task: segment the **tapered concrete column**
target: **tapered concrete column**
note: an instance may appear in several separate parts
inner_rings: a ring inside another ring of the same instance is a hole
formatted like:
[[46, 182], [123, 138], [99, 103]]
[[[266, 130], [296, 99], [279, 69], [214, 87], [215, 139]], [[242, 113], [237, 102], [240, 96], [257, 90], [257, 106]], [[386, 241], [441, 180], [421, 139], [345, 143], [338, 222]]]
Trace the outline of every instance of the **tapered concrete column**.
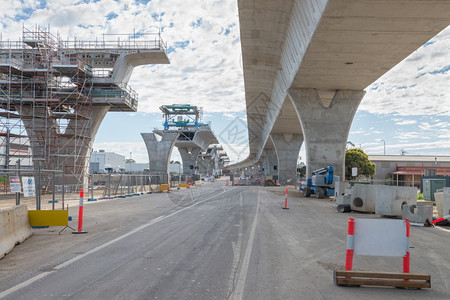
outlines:
[[197, 161], [197, 165], [199, 172], [200, 176], [207, 176], [208, 174], [208, 169], [211, 161], [210, 158], [199, 158]]
[[303, 135], [299, 134], [270, 134], [271, 138], [275, 147], [278, 159], [278, 173], [279, 183], [282, 185], [290, 184], [294, 184], [297, 176], [297, 161], [300, 149], [303, 142]]
[[324, 91], [319, 91], [315, 89], [289, 89], [288, 93], [299, 118], [305, 138], [306, 154], [307, 177], [311, 177], [311, 172], [328, 165], [332, 165], [334, 170], [334, 174], [343, 178], [344, 172], [346, 142], [354, 115], [365, 93], [362, 89], [356, 91], [352, 90]]
[[149, 165], [150, 175], [160, 175], [162, 183], [168, 183], [169, 167], [169, 163], [173, 148], [178, 138], [179, 133], [171, 132], [164, 132], [160, 141], [156, 139], [156, 133], [140, 133], [143, 139], [147, 148], [149, 159]]
[[277, 154], [275, 149], [265, 149], [263, 153], [264, 158], [263, 156], [262, 162], [264, 170], [264, 175], [267, 176], [274, 176], [274, 175], [278, 176], [278, 159]]
[[190, 148], [192, 149], [178, 147], [179, 152], [182, 158], [183, 166], [183, 174], [187, 176], [191, 176], [194, 175], [196, 166], [197, 166], [197, 157], [201, 150], [200, 148]]
[[[29, 137], [34, 159], [41, 159], [41, 169], [51, 169], [64, 170], [65, 178], [65, 184], [70, 185], [76, 185], [77, 189], [83, 187], [86, 189], [88, 185], [88, 174], [91, 150], [98, 130], [105, 116], [109, 109], [109, 106], [100, 106], [90, 107], [82, 106], [76, 107], [78, 113], [69, 115], [67, 119], [68, 123], [63, 133], [58, 123], [51, 113], [47, 108], [34, 109], [28, 105], [21, 107], [17, 107], [23, 117], [22, 121], [27, 131]], [[32, 114], [44, 116], [41, 118], [31, 118]]]

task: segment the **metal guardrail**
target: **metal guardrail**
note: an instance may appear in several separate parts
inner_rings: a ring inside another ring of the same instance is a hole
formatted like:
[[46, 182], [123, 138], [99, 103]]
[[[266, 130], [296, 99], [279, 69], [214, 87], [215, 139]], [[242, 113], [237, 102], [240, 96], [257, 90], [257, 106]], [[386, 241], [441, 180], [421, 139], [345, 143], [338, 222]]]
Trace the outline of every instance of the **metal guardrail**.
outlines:
[[[121, 49], [122, 50], [167, 50], [167, 45], [163, 41], [159, 34], [155, 34], [154, 40], [146, 40], [132, 39], [112, 41], [79, 41], [75, 40], [71, 41], [58, 41], [55, 46], [60, 50], [113, 50]], [[0, 49], [14, 49], [14, 50], [27, 48], [31, 49], [31, 47], [24, 44], [25, 41], [42, 41], [30, 38], [23, 41], [0, 41]]]

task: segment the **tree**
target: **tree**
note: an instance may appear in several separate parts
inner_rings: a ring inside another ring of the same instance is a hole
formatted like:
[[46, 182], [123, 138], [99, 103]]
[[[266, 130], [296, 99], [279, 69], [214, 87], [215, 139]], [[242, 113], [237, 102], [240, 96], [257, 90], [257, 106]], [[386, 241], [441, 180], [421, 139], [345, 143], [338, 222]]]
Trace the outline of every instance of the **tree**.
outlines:
[[365, 154], [363, 150], [356, 148], [346, 150], [345, 159], [345, 176], [347, 180], [352, 179], [352, 168], [357, 166], [359, 175], [364, 175], [372, 177], [375, 173], [375, 164], [371, 162], [368, 158], [367, 154]]
[[130, 159], [126, 159], [125, 162], [126, 163], [128, 164], [135, 163], [135, 160], [131, 158]]

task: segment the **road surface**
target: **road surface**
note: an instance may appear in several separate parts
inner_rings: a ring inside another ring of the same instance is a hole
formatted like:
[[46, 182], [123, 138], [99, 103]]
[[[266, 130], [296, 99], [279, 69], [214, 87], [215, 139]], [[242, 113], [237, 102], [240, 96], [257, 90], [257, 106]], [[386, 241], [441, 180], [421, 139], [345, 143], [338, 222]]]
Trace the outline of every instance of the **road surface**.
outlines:
[[[60, 228], [36, 229], [33, 236], [0, 261], [0, 298], [9, 299], [394, 299], [450, 299], [450, 255], [448, 249], [449, 230], [433, 228], [413, 227], [411, 231], [411, 272], [432, 274], [432, 288], [428, 290], [405, 290], [393, 288], [365, 287], [358, 288], [338, 287], [333, 282], [332, 271], [344, 268], [346, 241], [346, 225], [349, 217], [364, 218], [380, 218], [376, 215], [352, 213], [341, 214], [336, 211], [334, 202], [327, 199], [303, 198], [298, 191], [290, 190], [288, 205], [289, 210], [284, 210], [284, 192], [278, 187], [237, 187], [225, 186], [225, 180], [195, 188], [176, 190], [170, 193], [144, 195], [130, 198], [101, 201], [85, 205], [84, 235], [72, 235], [68, 229], [58, 236]], [[386, 271], [401, 272], [402, 258], [354, 257], [354, 270]], [[69, 213], [75, 218], [70, 224], [76, 228], [76, 208]]]

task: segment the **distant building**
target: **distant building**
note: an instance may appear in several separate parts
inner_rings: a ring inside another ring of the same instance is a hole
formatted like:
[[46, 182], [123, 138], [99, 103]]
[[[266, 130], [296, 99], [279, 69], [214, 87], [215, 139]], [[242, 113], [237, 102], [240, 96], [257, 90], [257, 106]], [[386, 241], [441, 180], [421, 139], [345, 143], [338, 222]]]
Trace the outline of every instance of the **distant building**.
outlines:
[[102, 150], [94, 151], [91, 156], [90, 165], [90, 173], [107, 173], [104, 167], [111, 167], [113, 170], [113, 172], [120, 172], [121, 169], [125, 169], [125, 156], [111, 152], [106, 152]]
[[[149, 163], [138, 163], [134, 162], [130, 163], [127, 162], [125, 165], [125, 172], [128, 173], [135, 173], [144, 174], [149, 172]], [[179, 174], [183, 172], [182, 164], [178, 164], [173, 163], [169, 164], [169, 173], [172, 174]]]
[[32, 153], [30, 145], [28, 138], [20, 137], [10, 137], [9, 140], [5, 137], [1, 136], [0, 139], [0, 167], [7, 169], [14, 166], [19, 159], [21, 168], [33, 168], [32, 158]]
[[441, 176], [446, 176], [450, 175], [450, 156], [432, 156], [410, 155], [369, 155], [369, 160], [376, 165], [376, 172], [374, 176], [374, 180], [383, 180], [387, 178], [390, 178], [398, 183], [399, 185], [420, 187], [421, 177], [425, 175], [426, 169], [431, 169], [435, 171], [436, 175]]
[[145, 170], [149, 168], [149, 163], [138, 163], [134, 162], [130, 163], [127, 162], [125, 165], [125, 172], [130, 173], [144, 173]]

